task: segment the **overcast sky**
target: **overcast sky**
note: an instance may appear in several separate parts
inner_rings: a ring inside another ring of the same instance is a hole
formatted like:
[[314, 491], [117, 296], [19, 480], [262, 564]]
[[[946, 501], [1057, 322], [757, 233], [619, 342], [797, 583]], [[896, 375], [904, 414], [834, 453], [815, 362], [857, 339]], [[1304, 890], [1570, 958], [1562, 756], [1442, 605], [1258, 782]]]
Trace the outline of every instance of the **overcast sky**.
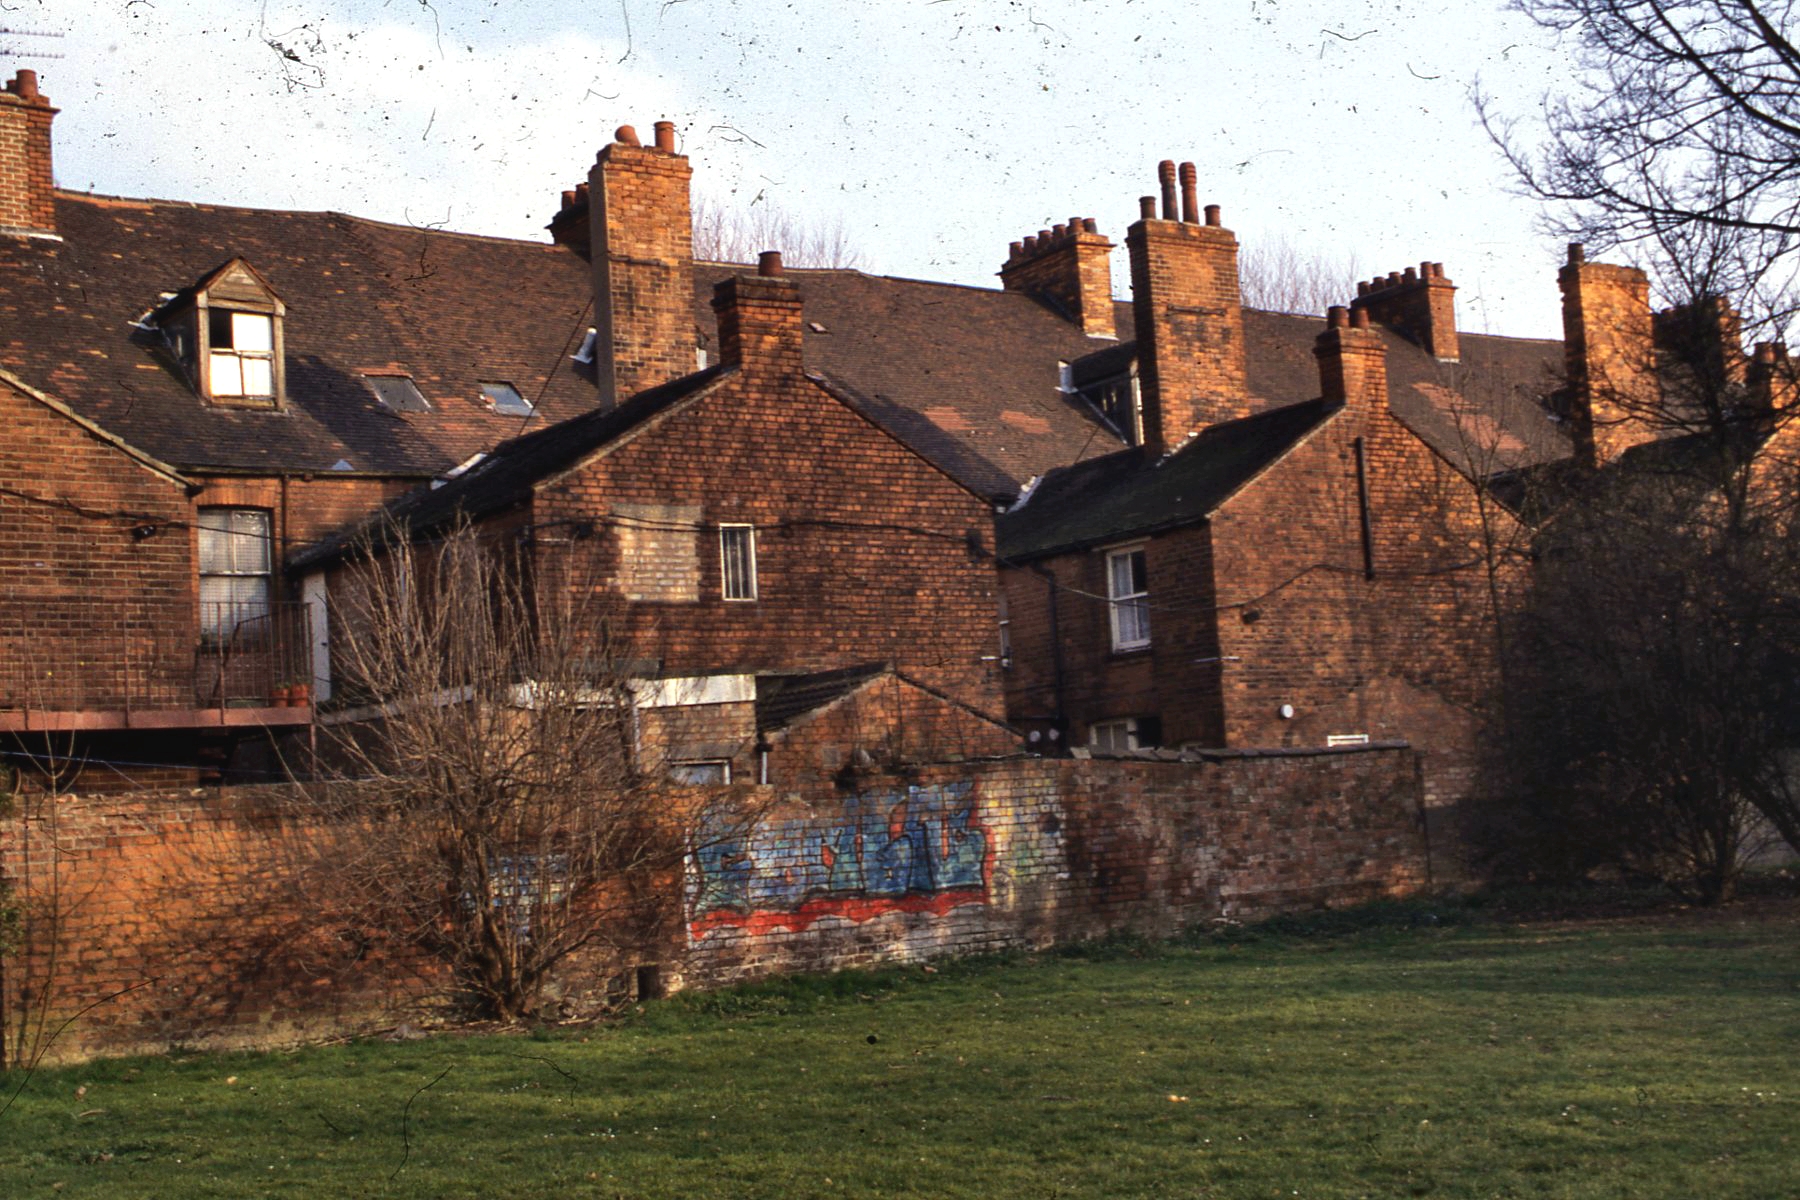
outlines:
[[0, 9], [0, 28], [63, 32], [56, 40], [0, 35], [0, 49], [61, 57], [0, 56], [6, 72], [32, 66], [58, 108], [54, 145], [59, 186], [109, 194], [354, 213], [379, 219], [541, 240], [561, 190], [578, 182], [616, 126], [674, 119], [699, 192], [727, 203], [771, 202], [809, 219], [841, 219], [872, 271], [990, 286], [1011, 241], [1073, 215], [1092, 216], [1120, 244], [1164, 157], [1197, 162], [1202, 203], [1218, 203], [1245, 245], [1278, 239], [1376, 275], [1427, 259], [1446, 263], [1464, 329], [1559, 337], [1558, 242], [1536, 230], [1536, 209], [1514, 196], [1468, 102], [1475, 79], [1527, 114], [1565, 69], [1552, 38], [1486, 0], [1444, 17], [1402, 0], [325, 0], [11, 0]]

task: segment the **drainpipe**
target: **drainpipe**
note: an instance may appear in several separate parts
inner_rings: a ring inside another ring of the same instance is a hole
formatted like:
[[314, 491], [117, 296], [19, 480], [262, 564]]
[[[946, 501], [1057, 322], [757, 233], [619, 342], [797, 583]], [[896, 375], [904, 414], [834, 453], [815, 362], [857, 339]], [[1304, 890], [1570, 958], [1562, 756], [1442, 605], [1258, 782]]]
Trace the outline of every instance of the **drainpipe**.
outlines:
[[1055, 702], [1054, 723], [1065, 747], [1068, 741], [1068, 731], [1065, 704], [1065, 680], [1062, 643], [1060, 637], [1058, 603], [1057, 599], [1058, 585], [1052, 572], [1036, 563], [1026, 563], [1025, 568], [1045, 580], [1049, 603], [1049, 628], [1052, 647], [1053, 677]]

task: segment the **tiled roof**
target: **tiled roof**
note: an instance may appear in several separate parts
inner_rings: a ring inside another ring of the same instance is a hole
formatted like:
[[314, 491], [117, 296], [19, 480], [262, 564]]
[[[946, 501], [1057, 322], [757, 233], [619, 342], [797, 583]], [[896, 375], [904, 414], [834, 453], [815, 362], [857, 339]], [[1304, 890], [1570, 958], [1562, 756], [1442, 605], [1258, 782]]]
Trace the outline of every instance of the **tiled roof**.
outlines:
[[[587, 268], [566, 251], [546, 245], [393, 226], [335, 214], [296, 213], [155, 201], [118, 200], [64, 193], [55, 203], [61, 240], [9, 240], [0, 250], [0, 366], [155, 456], [184, 469], [285, 472], [328, 471], [341, 462], [362, 473], [429, 476], [529, 428], [592, 409], [594, 388], [569, 370], [568, 358], [590, 323]], [[287, 408], [282, 412], [211, 405], [198, 398], [155, 334], [137, 325], [166, 295], [191, 287], [234, 257], [243, 257], [286, 302]], [[359, 376], [369, 369], [410, 372], [434, 411], [400, 415], [380, 406]], [[495, 415], [482, 400], [480, 382], [509, 381], [540, 408], [531, 419]]]
[[1000, 558], [1016, 562], [1190, 524], [1205, 518], [1268, 465], [1342, 409], [1314, 399], [1207, 428], [1173, 454], [1159, 460], [1140, 450], [1128, 450], [1048, 474], [1022, 505], [999, 519], [997, 537]]
[[[569, 357], [593, 321], [588, 265], [562, 246], [383, 224], [338, 214], [299, 213], [58, 193], [59, 240], [8, 241], [0, 250], [0, 367], [158, 458], [190, 472], [353, 472], [426, 478], [527, 431], [595, 410], [594, 387], [572, 371]], [[1122, 444], [1084, 402], [1058, 390], [1060, 363], [1116, 373], [1130, 362], [1131, 305], [1115, 304], [1121, 343], [1091, 338], [1041, 304], [1021, 294], [834, 270], [801, 270], [807, 365], [827, 387], [978, 494], [1002, 500], [1051, 469], [1117, 452]], [[1454, 459], [1471, 441], [1492, 444], [1507, 466], [1563, 457], [1567, 442], [1534, 402], [1561, 361], [1558, 343], [1462, 335], [1463, 365], [1445, 367], [1399, 335], [1388, 334], [1392, 402], [1396, 414], [1438, 450]], [[280, 412], [208, 404], [196, 396], [155, 333], [138, 324], [168, 295], [191, 287], [234, 257], [246, 260], [285, 301], [288, 406]], [[1311, 349], [1319, 319], [1245, 311], [1250, 388], [1271, 409], [1318, 394]], [[359, 376], [367, 370], [411, 373], [433, 411], [396, 413], [378, 402]], [[701, 263], [695, 271], [695, 329], [703, 346], [717, 342], [710, 305], [713, 284], [740, 267]], [[495, 414], [482, 399], [482, 382], [508, 381], [539, 410], [529, 418]]]
[[[972, 490], [982, 494], [1014, 493], [1030, 479], [1052, 468], [1117, 450], [1121, 444], [1084, 402], [1059, 390], [1059, 366], [1112, 343], [1090, 337], [1034, 300], [1017, 293], [870, 275], [857, 270], [789, 270], [800, 283], [804, 306], [805, 362], [834, 384], [863, 411]], [[700, 263], [696, 270], [696, 324], [709, 348], [716, 343], [710, 304], [714, 283], [745, 267]]]
[[[1541, 401], [1562, 383], [1563, 343], [1462, 333], [1460, 337], [1461, 362], [1441, 363], [1397, 331], [1379, 329], [1386, 344], [1390, 409], [1409, 429], [1466, 474], [1475, 477], [1568, 457], [1569, 437], [1550, 416]], [[1319, 393], [1319, 374], [1312, 347], [1324, 326], [1323, 318], [1244, 309], [1247, 383], [1256, 406], [1267, 410]], [[1137, 350], [1133, 342], [1096, 351], [1074, 364], [1076, 384], [1117, 375], [1125, 370]]]
[[334, 560], [363, 537], [390, 523], [417, 536], [448, 527], [458, 520], [472, 520], [504, 510], [529, 498], [534, 485], [571, 467], [612, 440], [689, 397], [701, 393], [726, 372], [717, 365], [637, 395], [619, 407], [606, 411], [594, 410], [502, 443], [470, 468], [445, 481], [419, 487], [399, 497], [361, 524], [310, 547], [289, 559], [291, 568], [305, 568]]

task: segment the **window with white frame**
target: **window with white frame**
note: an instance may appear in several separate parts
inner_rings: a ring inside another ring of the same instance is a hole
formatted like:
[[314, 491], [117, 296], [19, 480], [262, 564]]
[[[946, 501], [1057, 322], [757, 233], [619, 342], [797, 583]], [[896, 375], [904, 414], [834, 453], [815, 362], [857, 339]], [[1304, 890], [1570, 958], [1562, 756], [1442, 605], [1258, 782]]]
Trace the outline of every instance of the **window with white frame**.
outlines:
[[210, 395], [219, 398], [272, 399], [276, 395], [274, 361], [274, 318], [269, 314], [213, 308], [208, 311], [208, 334], [207, 388]]
[[1118, 651], [1140, 649], [1150, 645], [1150, 629], [1145, 547], [1140, 546], [1108, 552], [1106, 559], [1107, 580], [1113, 650]]
[[720, 527], [722, 577], [722, 597], [727, 600], [753, 601], [757, 599], [757, 583], [754, 527], [747, 524], [727, 524]]
[[199, 567], [200, 623], [202, 635], [214, 639], [227, 638], [250, 624], [254, 627], [269, 615], [271, 595], [271, 527], [269, 511], [249, 508], [201, 508], [199, 512]]

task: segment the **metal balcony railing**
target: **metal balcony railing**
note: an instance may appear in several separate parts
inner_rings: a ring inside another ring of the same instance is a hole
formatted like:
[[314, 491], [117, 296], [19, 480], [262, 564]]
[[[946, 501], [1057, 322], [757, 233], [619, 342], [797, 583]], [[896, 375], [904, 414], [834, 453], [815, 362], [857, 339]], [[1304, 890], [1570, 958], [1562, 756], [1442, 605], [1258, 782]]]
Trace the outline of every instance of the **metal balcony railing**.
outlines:
[[130, 721], [140, 714], [275, 707], [295, 701], [288, 689], [311, 685], [309, 609], [302, 603], [222, 603], [197, 606], [186, 597], [105, 600], [66, 595], [23, 597], [0, 609], [0, 727], [18, 726], [28, 714], [80, 714], [101, 723]]
[[260, 707], [295, 701], [289, 688], [311, 686], [309, 611], [305, 603], [251, 603], [219, 602], [200, 605], [200, 643], [194, 657], [194, 687], [198, 708]]

